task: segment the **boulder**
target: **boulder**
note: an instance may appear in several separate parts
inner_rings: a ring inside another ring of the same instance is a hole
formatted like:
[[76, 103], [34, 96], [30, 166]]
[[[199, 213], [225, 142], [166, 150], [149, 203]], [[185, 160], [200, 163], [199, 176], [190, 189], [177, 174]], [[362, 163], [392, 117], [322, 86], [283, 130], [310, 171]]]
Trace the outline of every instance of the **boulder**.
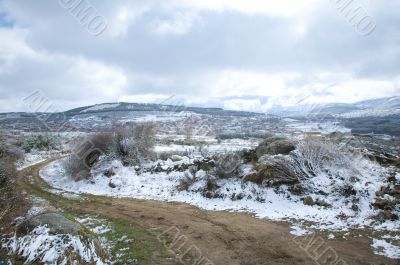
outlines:
[[172, 155], [170, 158], [173, 162], [182, 161], [183, 159], [184, 158], [178, 155]]
[[250, 173], [248, 174], [243, 177], [243, 181], [246, 182], [252, 182], [258, 184], [262, 184], [265, 178], [261, 175], [257, 173]]
[[289, 154], [291, 151], [295, 150], [295, 144], [292, 142], [288, 140], [279, 140], [277, 141], [276, 141], [267, 146], [266, 150], [267, 152], [267, 154], [276, 155], [280, 154], [285, 155]]
[[69, 234], [77, 236], [84, 234], [86, 234], [83, 227], [79, 223], [69, 220], [59, 213], [52, 212], [50, 213], [44, 213], [33, 217], [26, 220], [19, 225], [17, 230], [18, 234], [22, 235], [27, 234], [31, 231], [35, 229], [36, 227], [46, 225], [50, 230], [50, 234]]
[[303, 203], [304, 205], [313, 206], [315, 203], [312, 197], [310, 196], [308, 196], [303, 199]]
[[256, 149], [256, 154], [258, 158], [262, 157], [262, 156], [267, 154], [270, 155], [276, 155], [280, 154], [285, 155], [289, 154], [291, 151], [295, 150], [295, 143], [285, 138], [279, 137], [270, 137], [265, 140], [259, 144], [259, 145]]

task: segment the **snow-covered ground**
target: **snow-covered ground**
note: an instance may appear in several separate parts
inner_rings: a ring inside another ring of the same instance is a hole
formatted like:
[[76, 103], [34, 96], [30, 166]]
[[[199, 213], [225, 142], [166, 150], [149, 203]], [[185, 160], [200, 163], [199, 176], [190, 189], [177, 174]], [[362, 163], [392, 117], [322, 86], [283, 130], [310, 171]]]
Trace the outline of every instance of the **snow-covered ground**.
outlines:
[[339, 117], [346, 118], [351, 118], [370, 117], [383, 117], [387, 116], [396, 115], [400, 114], [400, 109], [396, 109], [390, 108], [386, 109], [383, 108], [379, 109], [370, 109], [360, 110], [349, 112], [342, 114], [338, 115]]
[[[194, 178], [195, 180], [188, 190], [179, 191], [177, 187], [187, 178], [189, 171], [183, 172], [137, 173], [133, 167], [124, 167], [119, 161], [114, 161], [109, 165], [104, 165], [96, 170], [91, 181], [74, 182], [70, 177], [65, 175], [60, 161], [53, 162], [39, 173], [53, 187], [76, 193], [89, 193], [97, 195], [166, 201], [173, 201], [184, 202], [208, 210], [223, 210], [253, 213], [256, 217], [274, 220], [285, 220], [293, 222], [293, 234], [306, 234], [314, 229], [330, 231], [348, 231], [352, 229], [372, 228], [376, 231], [400, 231], [400, 222], [393, 221], [377, 222], [373, 217], [378, 213], [372, 205], [376, 198], [375, 194], [385, 183], [385, 179], [379, 166], [367, 160], [357, 161], [363, 178], [354, 181], [353, 189], [357, 191], [357, 210], [353, 209], [350, 199], [340, 194], [335, 190], [343, 183], [332, 182], [327, 176], [320, 175], [309, 181], [316, 187], [329, 195], [323, 195], [316, 193], [310, 195], [314, 201], [322, 200], [332, 206], [328, 207], [304, 205], [301, 197], [291, 194], [284, 186], [278, 190], [262, 186], [236, 178], [216, 180], [219, 197], [207, 198], [201, 194], [207, 184], [206, 172], [201, 170], [196, 172]], [[387, 241], [384, 247], [385, 251], [377, 247], [384, 240], [380, 238], [374, 244], [377, 253], [391, 257], [395, 257], [392, 250], [398, 248]], [[173, 167], [177, 164], [187, 163], [191, 161], [157, 161], [162, 164], [163, 171]], [[106, 169], [111, 169], [116, 174], [110, 178], [105, 177], [102, 173]], [[248, 171], [250, 166], [243, 167]]]
[[[220, 153], [232, 152], [237, 151], [254, 148], [259, 144], [259, 140], [251, 140], [233, 139], [228, 140], [224, 140], [219, 143], [214, 142], [203, 146], [201, 149], [204, 152], [213, 154]], [[168, 145], [159, 145], [155, 146], [155, 152], [159, 153], [166, 152], [186, 152], [184, 153], [195, 151], [200, 148], [190, 145], [185, 145], [172, 144]]]
[[351, 129], [349, 129], [345, 127], [341, 124], [337, 122], [328, 122], [324, 121], [318, 122], [307, 121], [303, 122], [303, 121], [290, 120], [286, 119], [287, 123], [285, 127], [286, 127], [291, 131], [296, 130], [294, 131], [305, 132], [319, 132], [325, 134], [327, 134], [335, 132], [339, 132], [346, 133], [351, 132]]
[[25, 153], [23, 159], [17, 162], [16, 164], [17, 170], [22, 170], [26, 168], [40, 163], [43, 162], [51, 157], [60, 153], [61, 152], [56, 150], [50, 151], [40, 151], [34, 150], [30, 153]]

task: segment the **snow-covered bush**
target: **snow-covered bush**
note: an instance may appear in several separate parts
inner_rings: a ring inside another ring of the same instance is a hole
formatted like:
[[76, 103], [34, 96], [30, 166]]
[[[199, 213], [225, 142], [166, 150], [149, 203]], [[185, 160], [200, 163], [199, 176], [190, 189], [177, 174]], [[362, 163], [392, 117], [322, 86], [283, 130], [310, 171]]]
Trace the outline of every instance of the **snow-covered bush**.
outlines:
[[25, 260], [25, 264], [29, 264], [35, 262], [40, 262], [40, 264], [94, 264], [98, 265], [103, 264], [110, 264], [107, 260], [107, 256], [101, 248], [92, 240], [68, 234], [60, 234], [54, 235], [50, 233], [50, 229], [45, 226], [39, 226], [29, 233], [29, 234], [19, 237], [15, 234], [8, 238], [3, 238], [1, 243], [3, 248], [6, 249], [10, 257], [15, 256], [21, 257]]
[[47, 135], [33, 135], [25, 139], [25, 140], [22, 146], [25, 152], [29, 153], [30, 151], [34, 149], [42, 151], [46, 150], [47, 151], [54, 149], [58, 149], [60, 145], [60, 141], [58, 138]]
[[213, 157], [213, 159], [215, 162], [215, 167], [211, 169], [211, 175], [212, 175], [218, 178], [223, 178], [238, 177], [239, 175], [239, 168], [243, 161], [242, 162], [242, 157], [240, 153], [233, 152], [233, 153], [220, 154]]
[[336, 144], [320, 138], [314, 137], [307, 137], [298, 143], [296, 150], [285, 156], [280, 155], [276, 156], [264, 156], [260, 159], [261, 171], [267, 178], [270, 184], [279, 183], [293, 183], [312, 178], [323, 174], [331, 176], [340, 177], [338, 173], [343, 174], [345, 172], [348, 176], [357, 175], [358, 171], [356, 163], [354, 163], [354, 155], [348, 151], [341, 148]]
[[154, 151], [156, 128], [154, 123], [147, 122], [138, 124], [133, 127], [118, 127], [114, 130], [113, 135], [113, 140], [109, 150], [110, 151], [109, 156], [114, 159], [118, 159], [125, 165], [140, 165], [142, 161], [146, 159], [150, 159], [154, 158]]
[[73, 149], [72, 153], [64, 162], [64, 169], [66, 174], [73, 177], [77, 181], [82, 179], [86, 179], [90, 177], [90, 171], [94, 164], [99, 160], [100, 156], [104, 156], [105, 160], [120, 160], [125, 166], [141, 165], [142, 161], [144, 160], [153, 158], [154, 154], [153, 150], [155, 142], [155, 125], [152, 123], [141, 123], [131, 127], [116, 126], [111, 133], [97, 133], [79, 142]]

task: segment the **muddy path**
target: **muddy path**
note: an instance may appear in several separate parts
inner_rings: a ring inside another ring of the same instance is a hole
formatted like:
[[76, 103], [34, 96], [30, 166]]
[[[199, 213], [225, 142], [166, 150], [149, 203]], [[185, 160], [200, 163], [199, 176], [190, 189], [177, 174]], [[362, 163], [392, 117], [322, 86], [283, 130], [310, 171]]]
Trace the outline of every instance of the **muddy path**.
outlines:
[[[282, 222], [275, 222], [253, 218], [250, 214], [238, 213], [205, 211], [182, 203], [172, 203], [127, 199], [112, 198], [100, 196], [84, 195], [82, 201], [71, 200], [47, 191], [51, 187], [39, 177], [39, 170], [52, 161], [50, 160], [20, 171], [18, 181], [19, 185], [29, 194], [46, 199], [53, 206], [64, 211], [94, 214], [113, 220], [125, 220], [133, 225], [137, 224], [144, 228], [153, 238], [154, 242], [158, 242], [174, 256], [174, 260], [169, 259], [163, 260], [162, 254], [147, 264], [196, 264], [235, 265], [288, 264], [293, 265], [302, 264], [306, 265], [313, 264], [361, 265], [370, 264], [399, 264], [395, 261], [373, 254], [370, 246], [371, 240], [367, 237], [327, 240], [327, 235], [322, 233], [303, 237], [296, 237], [290, 234], [289, 224]], [[158, 248], [157, 253], [165, 251]]]

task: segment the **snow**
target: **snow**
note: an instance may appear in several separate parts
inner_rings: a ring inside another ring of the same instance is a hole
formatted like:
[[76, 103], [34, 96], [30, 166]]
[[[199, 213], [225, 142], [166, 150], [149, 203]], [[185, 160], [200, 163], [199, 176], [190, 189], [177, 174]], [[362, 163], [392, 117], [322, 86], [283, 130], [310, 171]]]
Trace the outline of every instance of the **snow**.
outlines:
[[35, 206], [33, 207], [29, 210], [28, 211], [25, 215], [25, 218], [28, 219], [41, 214], [45, 212], [47, 210], [43, 207], [37, 207]]
[[22, 170], [26, 168], [40, 163], [43, 162], [53, 155], [56, 152], [48, 151], [36, 151], [34, 150], [30, 153], [26, 153], [24, 156], [23, 160], [17, 162], [16, 164], [17, 170]]
[[47, 226], [38, 226], [33, 231], [26, 235], [19, 237], [15, 234], [8, 238], [2, 238], [2, 247], [6, 249], [11, 256], [16, 254], [23, 257], [26, 263], [36, 262], [40, 262], [44, 264], [67, 264], [68, 256], [72, 256], [76, 255], [81, 258], [86, 263], [93, 262], [98, 265], [107, 264], [107, 262], [102, 260], [96, 253], [96, 247], [93, 241], [89, 241], [88, 243], [82, 241], [80, 237], [67, 234], [51, 235], [50, 230]]
[[345, 113], [338, 115], [339, 117], [348, 118], [352, 118], [371, 117], [382, 117], [387, 116], [396, 115], [400, 114], [400, 109], [397, 109], [389, 108], [387, 109], [367, 109], [354, 111]]
[[311, 232], [308, 230], [296, 225], [294, 225], [290, 228], [293, 229], [289, 232], [293, 235], [298, 236], [302, 236], [310, 234]]
[[373, 242], [372, 246], [374, 249], [374, 253], [380, 255], [381, 255], [394, 259], [400, 259], [400, 246], [397, 246], [390, 243], [385, 240], [378, 239], [374, 239]]
[[337, 122], [330, 122], [326, 121], [316, 122], [308, 121], [300, 122], [302, 121], [299, 121], [295, 122], [288, 122], [286, 125], [287, 128], [303, 132], [320, 132], [326, 134], [328, 134], [334, 132], [339, 132], [346, 133], [351, 131], [351, 129], [346, 128], [341, 124]]
[[[352, 203], [342, 195], [335, 191], [335, 186], [340, 187], [343, 183], [332, 182], [327, 176], [322, 175], [310, 180], [318, 190], [322, 190], [329, 194], [324, 196], [316, 193], [311, 195], [314, 200], [322, 199], [333, 206], [329, 207], [303, 205], [300, 197], [290, 193], [284, 188], [277, 190], [248, 182], [244, 183], [239, 179], [220, 179], [216, 180], [222, 198], [205, 198], [201, 193], [206, 184], [206, 175], [204, 171], [196, 172], [196, 182], [186, 191], [178, 191], [177, 186], [186, 179], [189, 172], [183, 172], [137, 173], [133, 167], [124, 167], [117, 160], [112, 163], [113, 171], [117, 174], [110, 178], [104, 177], [100, 170], [94, 174], [93, 179], [75, 182], [65, 175], [59, 161], [55, 161], [39, 173], [48, 183], [57, 188], [76, 193], [89, 193], [97, 195], [166, 201], [176, 201], [188, 203], [209, 210], [227, 210], [254, 213], [256, 217], [277, 220], [302, 220], [312, 222], [311, 228], [326, 230], [347, 230], [357, 228], [374, 227], [381, 230], [393, 229], [397, 231], [400, 227], [399, 223], [388, 221], [377, 226], [372, 217], [378, 213], [371, 205], [375, 200], [375, 193], [385, 181], [374, 164], [365, 162], [359, 162], [359, 169], [365, 171], [361, 179], [354, 183], [353, 188], [357, 191], [359, 204], [357, 212], [352, 209]], [[184, 161], [173, 162], [169, 160], [160, 165], [165, 169], [172, 168], [177, 163], [188, 163]], [[108, 185], [111, 181], [117, 188], [112, 188]], [[243, 195], [241, 200], [236, 199], [238, 195]], [[245, 167], [245, 172], [251, 169]]]

